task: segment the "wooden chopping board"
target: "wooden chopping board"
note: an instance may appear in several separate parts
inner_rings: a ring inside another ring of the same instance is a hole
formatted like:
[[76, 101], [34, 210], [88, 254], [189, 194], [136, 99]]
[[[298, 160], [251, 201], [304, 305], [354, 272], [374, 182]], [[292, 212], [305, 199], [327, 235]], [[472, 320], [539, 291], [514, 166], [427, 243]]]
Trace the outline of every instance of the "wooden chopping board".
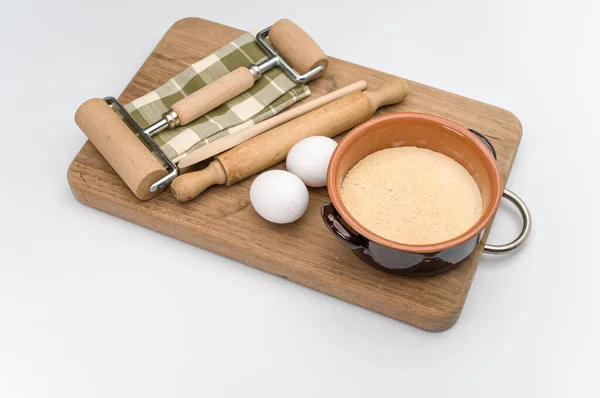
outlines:
[[[249, 202], [249, 190], [253, 177], [231, 187], [221, 186], [213, 187], [192, 202], [180, 203], [168, 191], [153, 200], [142, 202], [135, 197], [91, 144], [87, 142], [72, 162], [68, 172], [68, 180], [75, 197], [82, 203], [255, 267], [341, 299], [430, 331], [442, 331], [452, 326], [459, 317], [482, 252], [484, 239], [473, 254], [452, 270], [433, 277], [405, 277], [384, 273], [363, 262], [329, 233], [319, 215], [320, 206], [328, 200], [326, 189], [311, 189], [309, 207], [304, 217], [290, 225], [274, 225], [263, 220], [255, 212]], [[377, 114], [405, 111], [414, 111], [440, 115], [484, 134], [491, 140], [497, 151], [500, 170], [505, 180], [509, 174], [522, 134], [520, 121], [508, 111], [421, 84], [409, 81], [410, 94], [402, 104], [381, 109]], [[240, 35], [243, 31], [197, 18], [187, 18], [177, 22], [168, 31], [119, 98], [122, 103], [127, 103], [158, 87], [191, 64], [208, 55]], [[310, 100], [361, 79], [366, 80], [371, 87], [377, 87], [392, 76], [372, 69], [331, 58], [330, 67], [324, 76], [309, 84], [313, 94]]]

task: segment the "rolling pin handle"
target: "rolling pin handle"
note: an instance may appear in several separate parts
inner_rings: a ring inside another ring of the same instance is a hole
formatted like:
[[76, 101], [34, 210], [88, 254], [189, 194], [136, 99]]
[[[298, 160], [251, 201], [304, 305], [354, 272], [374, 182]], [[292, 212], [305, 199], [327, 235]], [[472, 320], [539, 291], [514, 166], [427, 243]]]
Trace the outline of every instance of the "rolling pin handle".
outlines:
[[174, 179], [171, 185], [171, 190], [173, 194], [178, 201], [185, 202], [194, 198], [213, 185], [220, 185], [227, 182], [227, 177], [221, 164], [218, 160], [214, 160], [204, 169], [198, 171], [181, 175]]
[[371, 91], [370, 90], [365, 92], [371, 106], [371, 109], [373, 113], [380, 107], [397, 103], [402, 102], [408, 94], [408, 83], [403, 79], [399, 78], [395, 78], [388, 81], [375, 90]]

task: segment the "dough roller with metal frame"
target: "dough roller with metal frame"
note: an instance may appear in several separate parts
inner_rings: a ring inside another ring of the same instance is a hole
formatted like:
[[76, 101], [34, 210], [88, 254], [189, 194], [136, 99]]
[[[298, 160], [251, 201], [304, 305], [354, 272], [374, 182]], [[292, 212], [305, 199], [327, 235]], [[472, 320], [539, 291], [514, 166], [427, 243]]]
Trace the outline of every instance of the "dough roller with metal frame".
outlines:
[[[252, 87], [263, 74], [274, 67], [279, 67], [296, 83], [305, 83], [317, 77], [323, 73], [328, 64], [327, 56], [314, 40], [298, 26], [289, 20], [282, 19], [270, 27], [259, 32], [256, 37], [257, 42], [269, 57], [266, 61], [246, 67], [240, 67], [179, 101], [158, 121], [144, 129], [126, 112], [124, 108], [115, 98], [109, 97], [103, 99], [95, 98], [89, 100], [80, 106], [75, 115], [75, 121], [92, 143], [137, 197], [142, 200], [148, 200], [158, 195], [179, 173], [178, 167], [166, 156], [151, 137], [166, 129], [170, 129], [187, 124]], [[267, 43], [267, 35], [272, 45]]]

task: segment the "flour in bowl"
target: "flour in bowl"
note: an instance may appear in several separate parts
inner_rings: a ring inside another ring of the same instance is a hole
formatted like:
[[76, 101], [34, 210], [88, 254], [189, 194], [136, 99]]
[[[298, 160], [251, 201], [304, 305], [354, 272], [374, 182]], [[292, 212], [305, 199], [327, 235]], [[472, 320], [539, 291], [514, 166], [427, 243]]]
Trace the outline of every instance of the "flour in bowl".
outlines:
[[344, 205], [352, 216], [362, 225], [377, 235], [399, 243], [418, 245], [439, 243], [455, 237], [465, 232], [473, 226], [482, 215], [482, 197], [476, 182], [467, 170], [456, 161], [445, 155], [428, 149], [413, 147], [399, 147], [381, 150], [366, 157], [359, 162], [348, 172], [341, 186], [341, 198]]

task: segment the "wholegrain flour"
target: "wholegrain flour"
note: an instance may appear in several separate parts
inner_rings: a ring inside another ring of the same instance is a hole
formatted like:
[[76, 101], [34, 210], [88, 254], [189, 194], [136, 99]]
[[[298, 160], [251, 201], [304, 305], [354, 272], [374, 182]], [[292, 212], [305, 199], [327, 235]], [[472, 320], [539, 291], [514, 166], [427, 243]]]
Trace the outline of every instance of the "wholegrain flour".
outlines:
[[365, 157], [350, 170], [342, 183], [341, 198], [344, 205], [353, 217], [362, 225], [377, 235], [399, 243], [418, 245], [439, 243], [455, 237], [465, 232], [477, 222], [482, 213], [482, 198], [476, 182], [466, 169], [456, 161], [445, 155], [428, 149], [413, 147], [398, 147], [381, 150]]

